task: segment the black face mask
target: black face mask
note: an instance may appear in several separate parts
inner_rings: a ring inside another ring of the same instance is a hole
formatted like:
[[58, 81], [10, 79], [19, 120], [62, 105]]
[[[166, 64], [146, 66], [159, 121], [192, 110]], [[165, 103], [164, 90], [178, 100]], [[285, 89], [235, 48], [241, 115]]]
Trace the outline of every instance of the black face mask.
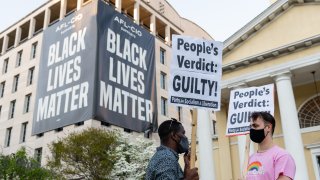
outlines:
[[177, 153], [179, 154], [188, 152], [189, 148], [189, 144], [188, 139], [186, 136], [182, 136], [179, 143], [177, 142], [176, 142], [178, 145], [178, 151]]
[[265, 139], [266, 135], [264, 133], [264, 129], [265, 128], [256, 130], [251, 128], [250, 131], [250, 138], [253, 142], [258, 143], [260, 143]]

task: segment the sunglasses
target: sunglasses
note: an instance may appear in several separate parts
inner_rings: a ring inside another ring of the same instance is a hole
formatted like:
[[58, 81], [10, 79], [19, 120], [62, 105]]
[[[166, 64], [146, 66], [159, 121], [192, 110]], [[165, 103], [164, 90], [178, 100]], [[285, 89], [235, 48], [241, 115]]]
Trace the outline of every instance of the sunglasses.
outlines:
[[172, 117], [169, 127], [169, 132], [170, 132], [172, 124], [173, 121], [178, 122], [178, 120], [177, 120], [173, 118]]

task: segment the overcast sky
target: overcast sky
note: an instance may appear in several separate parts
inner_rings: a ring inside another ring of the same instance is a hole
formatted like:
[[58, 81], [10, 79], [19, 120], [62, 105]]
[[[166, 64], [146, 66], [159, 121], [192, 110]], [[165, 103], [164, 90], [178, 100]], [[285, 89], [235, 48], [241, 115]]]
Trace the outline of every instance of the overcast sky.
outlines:
[[[226, 39], [267, 8], [270, 4], [270, 0], [167, 0], [177, 11], [181, 16], [190, 20], [191, 20], [199, 25], [209, 33], [215, 40], [222, 41]], [[44, 3], [49, 0], [7, 0], [2, 2], [0, 9], [0, 15], [1, 19], [0, 24], [0, 33], [5, 29], [25, 16]]]

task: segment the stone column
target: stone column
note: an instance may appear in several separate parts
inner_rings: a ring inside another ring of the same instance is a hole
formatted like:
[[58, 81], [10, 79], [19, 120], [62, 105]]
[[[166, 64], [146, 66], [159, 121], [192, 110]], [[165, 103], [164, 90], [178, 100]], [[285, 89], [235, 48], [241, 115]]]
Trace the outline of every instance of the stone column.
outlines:
[[51, 11], [49, 8], [45, 10], [44, 25], [43, 29], [45, 30], [49, 25], [50, 21]]
[[154, 14], [152, 14], [150, 18], [150, 30], [153, 35], [156, 36], [156, 19], [154, 18], [156, 18]]
[[[238, 149], [239, 159], [240, 175], [243, 169], [243, 168], [247, 168], [243, 166], [245, 154], [246, 138], [246, 137], [251, 138], [245, 135], [239, 135], [241, 136], [237, 136], [238, 142]], [[248, 87], [246, 83], [240, 83], [230, 87], [228, 87], [232, 90], [244, 88], [246, 88]], [[254, 145], [252, 141], [250, 141], [250, 151], [249, 155], [253, 154], [254, 152]]]
[[133, 15], [135, 23], [139, 25], [140, 21], [139, 23], [140, 19], [140, 14], [139, 10], [140, 10], [139, 6], [140, 6], [137, 0], [134, 5], [134, 10]]
[[122, 9], [121, 11], [122, 7], [122, 0], [116, 0], [115, 3], [116, 10], [121, 13]]
[[60, 12], [59, 19], [62, 20], [66, 14], [67, 0], [61, 0], [60, 3], [61, 3], [60, 6]]
[[83, 0], [77, 0], [77, 10], [78, 12], [81, 8]]
[[170, 33], [170, 26], [167, 24], [165, 28], [165, 43], [169, 45], [170, 45], [171, 40]]
[[17, 47], [19, 44], [21, 37], [21, 27], [17, 27], [16, 32], [15, 38], [14, 47]]
[[213, 158], [212, 137], [210, 130], [210, 122], [209, 111], [207, 110], [202, 109], [198, 109], [197, 117], [198, 119], [198, 125], [197, 132], [199, 144], [198, 147], [199, 151], [200, 177], [203, 180], [215, 180], [215, 171]]
[[[240, 168], [240, 173], [242, 172], [243, 168], [247, 168], [245, 167], [243, 167], [244, 160], [245, 154], [246, 141], [246, 137], [250, 138], [249, 136], [243, 135], [239, 135], [241, 136], [237, 136], [238, 140], [238, 149]], [[251, 140], [250, 142], [250, 146], [249, 155], [252, 155], [254, 152], [254, 144]]]
[[220, 164], [219, 164], [221, 171], [221, 175], [220, 179], [224, 180], [228, 180], [233, 179], [232, 172], [231, 156], [230, 149], [230, 144], [229, 137], [225, 137], [225, 133], [227, 125], [227, 110], [226, 105], [221, 105], [221, 110], [217, 112], [214, 113], [216, 113], [217, 121], [216, 126], [217, 124], [218, 134], [218, 143]]
[[2, 50], [2, 52], [0, 52], [2, 55], [5, 54], [5, 53], [7, 49], [8, 41], [8, 37], [6, 34], [3, 39]]
[[32, 19], [31, 17], [29, 30], [28, 39], [32, 38], [34, 33], [36, 22], [36, 21], [33, 17]]
[[291, 82], [291, 75], [289, 72], [281, 74], [275, 76], [274, 79], [276, 83], [280, 112], [281, 121], [282, 125], [282, 128], [286, 149], [293, 157], [295, 161], [296, 167], [296, 174], [294, 179], [309, 179], [305, 156], [304, 153], [304, 148], [302, 140], [296, 106], [295, 99]]

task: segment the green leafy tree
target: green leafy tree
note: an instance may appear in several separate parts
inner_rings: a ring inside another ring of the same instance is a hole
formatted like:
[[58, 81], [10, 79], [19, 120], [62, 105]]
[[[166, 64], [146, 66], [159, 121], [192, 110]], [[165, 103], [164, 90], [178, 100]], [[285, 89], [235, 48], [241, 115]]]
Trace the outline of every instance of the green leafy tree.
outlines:
[[61, 174], [63, 178], [70, 179], [70, 178], [77, 179], [108, 179], [116, 161], [117, 161], [118, 157], [115, 153], [115, 150], [118, 145], [117, 136], [114, 131], [107, 131], [100, 129], [90, 128], [79, 133], [70, 133], [67, 137], [54, 142], [49, 146], [52, 156], [48, 158], [47, 166], [56, 173]]
[[31, 157], [28, 157], [26, 151], [24, 147], [20, 148], [15, 154], [7, 155], [0, 155], [0, 179], [5, 179], [3, 180], [12, 179], [37, 180], [48, 179], [52, 179], [56, 178], [53, 173], [43, 167], [41, 167], [38, 161]]

